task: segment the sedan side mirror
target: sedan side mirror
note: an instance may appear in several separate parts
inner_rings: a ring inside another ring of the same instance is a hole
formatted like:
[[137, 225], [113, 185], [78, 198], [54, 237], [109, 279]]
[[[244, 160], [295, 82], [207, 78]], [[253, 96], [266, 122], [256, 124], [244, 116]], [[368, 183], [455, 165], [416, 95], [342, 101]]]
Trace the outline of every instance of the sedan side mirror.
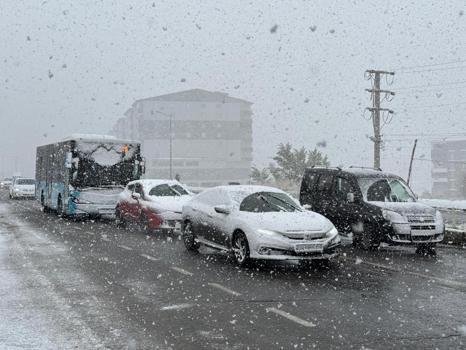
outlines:
[[231, 208], [225, 205], [217, 205], [219, 206], [215, 206], [214, 209], [217, 213], [219, 213], [227, 215], [231, 213]]
[[141, 194], [136, 192], [133, 192], [135, 193], [131, 193], [133, 194], [131, 195], [133, 199], [138, 200], [141, 198]]
[[350, 203], [354, 203], [355, 200], [354, 193], [350, 193], [352, 192], [348, 193], [347, 194], [347, 202]]

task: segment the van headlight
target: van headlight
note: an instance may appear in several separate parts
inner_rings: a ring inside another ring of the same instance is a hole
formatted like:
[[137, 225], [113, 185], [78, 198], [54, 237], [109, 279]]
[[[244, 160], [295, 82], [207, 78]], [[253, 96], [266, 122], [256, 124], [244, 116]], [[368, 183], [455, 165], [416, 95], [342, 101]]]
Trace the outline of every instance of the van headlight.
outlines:
[[327, 230], [326, 236], [327, 238], [331, 238], [335, 236], [338, 236], [338, 230], [334, 227], [336, 226], [332, 226], [332, 227], [328, 232]]
[[336, 244], [340, 242], [340, 237], [338, 234], [338, 230], [334, 227], [336, 226], [332, 226], [332, 228], [326, 233], [326, 237], [330, 239], [328, 243], [330, 245]]
[[437, 210], [435, 216], [435, 224], [437, 228], [442, 230], [443, 232], [445, 229], [445, 225], [444, 221], [443, 216], [439, 210]]
[[385, 220], [392, 224], [393, 223], [408, 223], [408, 222], [406, 218], [400, 214], [394, 211], [383, 209], [382, 211], [382, 215]]

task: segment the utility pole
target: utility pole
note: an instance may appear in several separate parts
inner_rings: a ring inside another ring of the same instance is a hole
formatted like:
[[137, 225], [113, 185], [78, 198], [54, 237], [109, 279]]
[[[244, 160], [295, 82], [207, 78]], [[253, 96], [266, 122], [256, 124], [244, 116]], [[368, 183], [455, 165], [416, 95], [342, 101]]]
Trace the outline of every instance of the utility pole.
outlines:
[[409, 185], [411, 176], [413, 160], [414, 160], [414, 157], [418, 139], [415, 139], [411, 155], [408, 174], [407, 180], [407, 184]]
[[[378, 70], [366, 70], [366, 75], [367, 73], [370, 79], [374, 78], [374, 83], [372, 89], [366, 89], [366, 91], [370, 92], [373, 104], [372, 103], [372, 107], [365, 108], [371, 112], [371, 117], [373, 124], [374, 135], [372, 139], [374, 143], [374, 168], [379, 169], [380, 167], [382, 136], [381, 133], [381, 112], [386, 112], [389, 114], [393, 114], [393, 110], [385, 108], [381, 108], [381, 93], [385, 94], [385, 97], [394, 96], [395, 94], [394, 92], [387, 90], [381, 90], [380, 85], [381, 75], [389, 75], [394, 76], [395, 73], [393, 72]], [[387, 119], [384, 118], [384, 123], [387, 123]]]

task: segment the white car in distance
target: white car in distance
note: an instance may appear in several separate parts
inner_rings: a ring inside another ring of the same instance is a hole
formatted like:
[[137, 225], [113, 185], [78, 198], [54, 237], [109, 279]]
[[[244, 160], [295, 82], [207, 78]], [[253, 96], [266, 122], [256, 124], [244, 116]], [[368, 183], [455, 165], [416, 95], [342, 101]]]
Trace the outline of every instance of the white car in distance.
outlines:
[[35, 198], [35, 179], [29, 178], [15, 178], [9, 190], [9, 195], [10, 199], [23, 198]]
[[197, 195], [183, 207], [183, 223], [182, 234], [184, 243], [187, 249], [193, 251], [198, 250], [201, 244], [232, 253], [238, 265], [245, 265], [251, 259], [298, 260], [329, 259], [337, 255], [336, 249], [340, 244], [340, 239], [337, 231], [333, 224], [322, 215], [304, 209], [299, 203], [284, 192], [276, 188], [261, 186], [221, 186], [203, 191]]

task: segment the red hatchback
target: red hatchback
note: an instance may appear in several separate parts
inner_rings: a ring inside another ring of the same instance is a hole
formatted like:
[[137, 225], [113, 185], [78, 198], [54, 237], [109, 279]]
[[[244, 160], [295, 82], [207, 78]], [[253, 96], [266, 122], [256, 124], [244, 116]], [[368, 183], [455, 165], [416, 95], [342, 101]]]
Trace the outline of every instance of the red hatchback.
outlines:
[[129, 222], [140, 224], [145, 230], [166, 230], [173, 231], [181, 229], [181, 217], [183, 205], [189, 201], [193, 194], [184, 186], [176, 180], [152, 180], [147, 179], [133, 181], [128, 184], [120, 195], [116, 208], [116, 218], [118, 225], [123, 226]]

